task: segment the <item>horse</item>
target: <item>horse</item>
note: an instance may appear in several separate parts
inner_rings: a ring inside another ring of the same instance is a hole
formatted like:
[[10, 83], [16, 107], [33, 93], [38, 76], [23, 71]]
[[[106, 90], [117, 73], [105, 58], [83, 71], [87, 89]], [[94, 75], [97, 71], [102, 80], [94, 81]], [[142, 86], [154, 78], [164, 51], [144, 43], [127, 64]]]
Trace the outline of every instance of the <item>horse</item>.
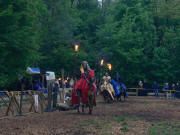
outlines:
[[108, 82], [104, 81], [105, 82], [101, 83], [100, 89], [102, 97], [103, 96], [105, 103], [112, 103], [114, 101], [115, 97], [115, 95], [113, 87], [111, 83], [107, 81]]
[[101, 93], [104, 99], [105, 103], [112, 103], [114, 101], [109, 93], [107, 89], [104, 89]]
[[[85, 108], [88, 107], [89, 109], [89, 114], [92, 114], [93, 108], [93, 106], [96, 106], [95, 91], [94, 77], [93, 76], [90, 80], [89, 82], [88, 80], [88, 91], [87, 95], [86, 94], [84, 95], [84, 94], [81, 89], [77, 89], [76, 92], [76, 96], [78, 100], [77, 108], [77, 112], [80, 113], [80, 107], [82, 107], [82, 111], [83, 113], [85, 112]], [[82, 103], [83, 96], [84, 96], [88, 96], [87, 97], [87, 103], [85, 104]]]
[[120, 94], [116, 96], [117, 101], [122, 101], [121, 97], [125, 98], [124, 99], [123, 101], [127, 100], [126, 99], [126, 90], [124, 88], [120, 87]]
[[114, 80], [111, 80], [111, 84], [112, 84], [115, 91], [115, 96], [117, 101], [123, 101], [121, 99], [122, 95], [124, 98], [124, 102], [126, 99], [127, 95], [126, 91], [127, 89], [125, 85], [123, 84], [125, 83], [119, 83]]

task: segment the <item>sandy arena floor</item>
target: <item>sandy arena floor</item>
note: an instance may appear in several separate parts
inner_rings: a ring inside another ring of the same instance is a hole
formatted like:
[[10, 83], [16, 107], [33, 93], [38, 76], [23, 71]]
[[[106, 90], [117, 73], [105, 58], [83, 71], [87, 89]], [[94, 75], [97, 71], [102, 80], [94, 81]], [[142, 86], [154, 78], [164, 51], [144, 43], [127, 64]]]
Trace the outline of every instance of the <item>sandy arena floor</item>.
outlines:
[[0, 134], [3, 135], [157, 135], [180, 135], [180, 100], [166, 100], [162, 98], [160, 99], [153, 97], [135, 97], [131, 96], [126, 100], [128, 101], [109, 104], [104, 103], [101, 97], [98, 97], [97, 106], [94, 110], [92, 115], [88, 115], [88, 113], [82, 114], [78, 114], [76, 110], [68, 111], [57, 111], [49, 113], [39, 114], [31, 114], [21, 117], [13, 117], [5, 119], [0, 120]]

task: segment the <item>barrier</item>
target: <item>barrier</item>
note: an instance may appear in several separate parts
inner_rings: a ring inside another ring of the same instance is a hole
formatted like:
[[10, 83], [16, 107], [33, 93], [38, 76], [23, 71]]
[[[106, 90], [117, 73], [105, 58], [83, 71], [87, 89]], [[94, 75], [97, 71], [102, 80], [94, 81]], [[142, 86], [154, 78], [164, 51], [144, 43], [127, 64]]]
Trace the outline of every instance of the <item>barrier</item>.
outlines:
[[141, 90], [146, 90], [143, 88], [128, 88], [128, 90], [136, 90], [136, 96], [138, 96], [138, 91]]
[[[47, 90], [45, 89], [41, 89], [40, 91], [36, 91], [30, 90], [22, 91], [0, 91], [0, 105], [2, 105], [2, 108], [5, 110], [4, 115], [9, 116], [10, 114], [15, 115], [17, 112], [18, 114], [20, 103], [19, 104], [20, 96], [22, 93], [24, 97], [25, 96], [23, 99], [23, 106], [27, 105], [27, 104], [31, 105], [27, 108], [28, 112], [39, 112], [36, 107], [36, 103], [37, 101], [40, 106], [40, 113], [43, 113], [44, 111], [47, 107], [47, 101], [46, 103], [47, 97]], [[128, 88], [128, 90], [132, 90], [136, 92], [136, 96], [138, 96], [138, 91], [142, 90], [146, 90], [143, 88]], [[175, 90], [162, 90], [163, 93], [166, 92], [170, 93], [171, 96], [170, 99], [172, 98], [172, 92], [179, 93], [179, 91]], [[67, 88], [69, 89], [64, 88], [66, 94], [72, 90], [72, 88]], [[154, 90], [152, 89], [145, 89], [149, 91]], [[25, 104], [25, 102], [28, 102], [29, 100], [29, 103]], [[54, 93], [53, 91], [52, 95]], [[36, 99], [35, 97], [36, 95]]]
[[168, 91], [170, 95], [170, 99], [172, 99], [172, 92], [178, 93], [180, 91], [174, 90], [161, 90], [164, 92], [168, 93]]
[[[154, 89], [150, 89], [138, 88], [128, 88], [128, 90], [135, 90], [136, 94], [137, 97], [138, 95], [138, 91], [141, 90], [147, 90], [149, 93], [150, 91], [154, 92]], [[172, 99], [172, 92], [179, 93], [180, 93], [180, 91], [174, 90], [162, 90], [161, 92], [165, 93], [165, 92], [169, 92], [170, 96], [170, 99]], [[160, 93], [160, 92], [159, 92], [159, 93]]]
[[9, 106], [13, 103], [9, 104], [10, 99], [12, 102], [13, 98], [9, 95], [11, 94], [7, 91], [0, 91], [0, 102], [2, 106], [4, 104], [6, 108], [7, 106], [6, 113], [4, 114], [8, 115], [8, 112], [11, 111], [12, 113], [13, 115], [14, 113], [14, 109], [11, 109]]
[[[14, 115], [16, 114], [14, 113], [19, 111], [19, 107], [20, 103], [18, 102], [20, 98], [20, 96], [22, 93], [24, 97], [25, 96], [24, 100], [22, 101], [25, 102], [29, 102], [31, 107], [27, 108], [29, 113], [30, 112], [38, 112], [37, 108], [35, 108], [35, 100], [34, 96], [36, 95], [38, 97], [38, 101], [37, 101], [40, 106], [40, 113], [43, 113], [44, 111], [44, 106], [46, 106], [45, 100], [43, 92], [39, 91], [27, 90], [22, 92], [20, 91], [9, 91], [11, 92], [5, 91], [0, 91], [0, 103], [2, 104], [3, 108], [4, 109], [6, 110], [4, 115], [8, 116], [9, 114], [10, 116], [10, 111], [12, 115]], [[24, 103], [23, 105], [25, 106], [28, 105]]]

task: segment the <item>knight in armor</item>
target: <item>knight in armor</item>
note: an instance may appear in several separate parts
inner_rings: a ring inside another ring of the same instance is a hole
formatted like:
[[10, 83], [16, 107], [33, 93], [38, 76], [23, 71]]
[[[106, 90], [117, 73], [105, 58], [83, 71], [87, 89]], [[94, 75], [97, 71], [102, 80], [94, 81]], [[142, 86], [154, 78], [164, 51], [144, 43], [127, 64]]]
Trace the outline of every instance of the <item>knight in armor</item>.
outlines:
[[127, 98], [128, 97], [127, 90], [126, 86], [125, 85], [122, 81], [122, 77], [118, 74], [120, 73], [116, 73], [116, 80], [120, 87], [122, 93], [123, 92], [124, 92], [124, 96]]
[[102, 85], [101, 86], [101, 92], [104, 92], [102, 91], [107, 90], [108, 91], [110, 95], [112, 100], [114, 100], [115, 94], [112, 84], [109, 82], [111, 82], [111, 78], [108, 74], [107, 72], [106, 74], [103, 78], [103, 82], [104, 81]]
[[81, 96], [81, 101], [80, 101], [83, 105], [88, 106], [90, 104], [88, 98], [89, 100], [88, 96], [92, 96], [93, 98], [93, 103], [90, 103], [94, 106], [96, 105], [95, 98], [95, 91], [96, 87], [94, 83], [95, 75], [94, 70], [90, 69], [90, 65], [89, 67], [88, 62], [84, 61], [83, 61], [80, 67], [81, 76], [79, 81], [75, 84], [72, 92], [72, 105], [75, 106], [73, 105], [78, 105], [79, 101], [79, 98], [76, 96], [79, 95]]

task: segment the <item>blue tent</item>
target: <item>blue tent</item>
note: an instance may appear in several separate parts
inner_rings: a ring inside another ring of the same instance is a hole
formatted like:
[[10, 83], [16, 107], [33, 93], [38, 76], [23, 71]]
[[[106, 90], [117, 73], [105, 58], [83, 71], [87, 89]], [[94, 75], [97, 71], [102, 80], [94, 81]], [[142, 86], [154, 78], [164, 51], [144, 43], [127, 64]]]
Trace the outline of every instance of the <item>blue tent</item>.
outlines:
[[40, 69], [31, 67], [28, 67], [26, 71], [28, 74], [40, 74]]

